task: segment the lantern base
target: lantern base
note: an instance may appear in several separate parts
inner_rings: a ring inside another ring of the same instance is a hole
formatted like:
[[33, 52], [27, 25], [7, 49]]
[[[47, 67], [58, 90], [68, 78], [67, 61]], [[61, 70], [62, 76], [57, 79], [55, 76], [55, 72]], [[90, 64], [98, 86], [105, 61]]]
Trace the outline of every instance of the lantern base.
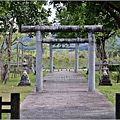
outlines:
[[102, 76], [102, 81], [101, 79], [99, 85], [102, 86], [112, 86], [111, 82], [108, 75], [104, 76]]
[[28, 75], [22, 75], [21, 77], [20, 84], [19, 82], [18, 86], [31, 86], [31, 85]]

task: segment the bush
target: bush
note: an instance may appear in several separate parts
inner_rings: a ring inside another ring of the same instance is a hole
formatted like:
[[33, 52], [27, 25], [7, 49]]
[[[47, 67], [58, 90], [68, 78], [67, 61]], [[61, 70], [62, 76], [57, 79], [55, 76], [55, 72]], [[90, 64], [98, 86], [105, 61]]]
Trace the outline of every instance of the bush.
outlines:
[[108, 65], [109, 71], [119, 71], [120, 65], [118, 64], [110, 64]]
[[87, 66], [82, 66], [81, 69], [87, 69]]

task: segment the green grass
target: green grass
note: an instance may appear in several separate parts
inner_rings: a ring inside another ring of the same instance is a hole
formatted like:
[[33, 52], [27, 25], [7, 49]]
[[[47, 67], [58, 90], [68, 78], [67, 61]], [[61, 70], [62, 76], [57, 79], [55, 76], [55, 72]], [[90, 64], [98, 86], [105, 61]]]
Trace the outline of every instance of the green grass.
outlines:
[[[0, 84], [0, 96], [2, 96], [3, 101], [10, 101], [10, 94], [13, 93], [20, 93], [20, 101], [22, 102], [31, 91], [35, 88], [36, 80], [36, 76], [32, 73], [28, 75], [30, 76], [29, 77], [32, 84], [32, 86], [17, 86], [17, 85], [20, 81], [20, 76], [16, 78], [9, 78], [11, 79], [7, 81], [7, 84]], [[115, 72], [110, 73], [110, 77], [112, 84], [112, 86], [101, 86], [97, 85], [99, 84], [99, 79], [98, 72], [96, 72], [96, 78], [95, 76], [96, 82], [96, 87], [100, 92], [106, 96], [106, 98], [110, 101], [115, 105], [115, 95], [116, 93], [120, 93], [120, 83], [116, 83], [117, 80], [116, 79], [117, 73]], [[2, 120], [3, 119], [9, 118], [7, 117], [11, 114], [3, 114], [2, 116]], [[86, 75], [86, 71], [81, 71], [82, 74], [87, 78], [88, 78], [88, 75]], [[45, 72], [44, 71], [43, 76], [45, 76], [47, 72]]]
[[[20, 93], [20, 102], [22, 102], [31, 91], [35, 88], [36, 80], [36, 74], [35, 76], [32, 72], [30, 75], [29, 73], [29, 77], [32, 85], [30, 86], [17, 86], [20, 81], [20, 76], [17, 76], [17, 78], [10, 78], [7, 82], [6, 84], [0, 84], [0, 96], [2, 97], [2, 101], [8, 102], [9, 100], [10, 102], [10, 97], [11, 93]], [[11, 114], [2, 114], [2, 119], [4, 119], [9, 118], [7, 117]], [[48, 72], [43, 72], [43, 76], [45, 76], [47, 73]], [[6, 106], [2, 108], [7, 108], [5, 107], [10, 108]]]
[[[99, 86], [99, 79], [98, 72], [96, 72], [95, 81], [96, 79], [96, 87], [101, 93], [105, 95], [107, 99], [113, 103], [115, 106], [115, 99], [116, 93], [120, 93], [120, 83], [117, 83], [117, 76], [116, 78], [117, 74], [118, 73], [114, 72], [110, 73], [110, 78], [112, 85], [113, 86]], [[88, 78], [88, 75], [86, 75], [86, 71], [81, 71], [82, 74], [87, 78]]]

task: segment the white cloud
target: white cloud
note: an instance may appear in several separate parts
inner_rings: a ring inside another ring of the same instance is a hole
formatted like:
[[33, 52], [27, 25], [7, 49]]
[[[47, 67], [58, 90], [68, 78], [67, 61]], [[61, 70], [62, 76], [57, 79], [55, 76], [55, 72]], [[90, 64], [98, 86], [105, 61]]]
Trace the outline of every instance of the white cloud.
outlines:
[[56, 9], [54, 8], [53, 7], [53, 3], [52, 5], [48, 5], [50, 1], [51, 0], [48, 0], [48, 4], [45, 6], [43, 7], [46, 9], [50, 8], [52, 13], [51, 14], [50, 18], [49, 16], [48, 19], [51, 23], [52, 21], [55, 17], [55, 13]]

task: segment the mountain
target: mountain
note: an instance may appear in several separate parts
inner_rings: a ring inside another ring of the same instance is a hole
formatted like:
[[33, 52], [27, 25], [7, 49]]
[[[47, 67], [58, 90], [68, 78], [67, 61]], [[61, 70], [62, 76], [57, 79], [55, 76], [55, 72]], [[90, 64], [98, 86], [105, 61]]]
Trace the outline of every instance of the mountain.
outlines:
[[[23, 43], [24, 44], [27, 42], [31, 42], [32, 40], [32, 38], [31, 38], [27, 35], [26, 34], [23, 40], [22, 37], [19, 37], [18, 41]], [[88, 43], [81, 43], [83, 44], [79, 44], [78, 48], [80, 51], [84, 50], [88, 50]], [[36, 46], [24, 46], [24, 48], [23, 46], [24, 50], [36, 50]], [[117, 38], [117, 43], [116, 47], [119, 47], [120, 45], [120, 38]], [[68, 51], [75, 51], [73, 49], [69, 49]], [[15, 44], [14, 49], [16, 49], [16, 45]], [[74, 44], [71, 44], [71, 46], [74, 46]]]
[[[22, 37], [19, 37], [18, 42], [20, 42], [24, 44], [25, 46], [23, 46], [23, 49], [26, 50], [36, 50], [36, 46], [35, 45], [33, 46], [26, 46], [25, 43], [26, 45], [26, 41], [27, 43], [32, 41], [32, 37], [31, 39], [28, 35], [24, 35], [26, 36], [22, 39]], [[17, 45], [14, 45], [13, 49], [16, 49], [17, 47]], [[22, 49], [21, 46], [21, 44], [19, 44], [19, 48]]]
[[80, 51], [84, 50], [88, 50], [88, 43], [83, 43], [85, 44], [80, 44], [78, 48]]

